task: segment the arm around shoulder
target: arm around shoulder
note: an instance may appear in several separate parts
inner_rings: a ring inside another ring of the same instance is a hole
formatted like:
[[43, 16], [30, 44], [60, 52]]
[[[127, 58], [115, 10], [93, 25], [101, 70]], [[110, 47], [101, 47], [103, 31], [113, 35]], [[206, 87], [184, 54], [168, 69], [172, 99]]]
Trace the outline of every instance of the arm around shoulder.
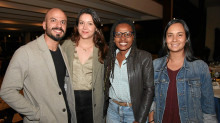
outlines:
[[73, 41], [70, 39], [68, 39], [64, 41], [61, 45], [62, 49], [66, 49], [69, 45], [73, 45]]

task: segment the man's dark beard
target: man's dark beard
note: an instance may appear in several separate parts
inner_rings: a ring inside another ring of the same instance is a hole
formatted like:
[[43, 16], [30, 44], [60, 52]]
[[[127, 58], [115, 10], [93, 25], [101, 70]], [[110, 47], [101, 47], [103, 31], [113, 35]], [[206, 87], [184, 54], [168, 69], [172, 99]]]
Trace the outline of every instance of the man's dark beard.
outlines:
[[48, 29], [47, 27], [46, 32], [46, 33], [48, 36], [49, 37], [55, 41], [59, 42], [60, 41], [62, 40], [65, 35], [65, 32], [60, 28], [52, 28], [52, 30], [57, 29], [59, 29], [64, 33], [62, 37], [60, 37], [60, 34], [56, 34], [56, 36], [54, 36], [50, 33], [49, 32], [47, 29]]

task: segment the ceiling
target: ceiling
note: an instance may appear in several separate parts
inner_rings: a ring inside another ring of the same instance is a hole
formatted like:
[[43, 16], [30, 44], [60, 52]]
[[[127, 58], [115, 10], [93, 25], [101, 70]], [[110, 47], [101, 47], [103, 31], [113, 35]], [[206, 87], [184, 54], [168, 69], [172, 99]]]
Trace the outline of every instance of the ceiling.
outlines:
[[42, 22], [46, 13], [48, 9], [53, 8], [60, 8], [65, 12], [68, 17], [68, 27], [73, 27], [76, 19], [77, 15], [81, 9], [89, 7], [94, 9], [98, 14], [102, 20], [102, 24], [106, 24], [113, 23], [115, 19], [125, 18], [130, 19], [134, 21], [161, 19], [162, 17], [163, 9], [162, 5], [154, 0], [97, 0], [0, 0], [0, 31], [15, 30], [29, 31], [33, 31], [42, 30]]

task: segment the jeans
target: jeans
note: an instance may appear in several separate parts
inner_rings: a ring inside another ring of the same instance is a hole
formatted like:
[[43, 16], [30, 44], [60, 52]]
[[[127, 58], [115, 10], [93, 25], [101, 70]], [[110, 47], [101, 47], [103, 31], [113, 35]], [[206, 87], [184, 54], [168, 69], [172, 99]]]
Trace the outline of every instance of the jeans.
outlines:
[[134, 117], [132, 107], [126, 106], [120, 106], [112, 101], [112, 99], [110, 99], [109, 102], [109, 106], [107, 112], [106, 123], [133, 123], [134, 119]]
[[214, 98], [215, 102], [215, 108], [218, 121], [218, 123], [220, 123], [220, 98], [215, 98], [217, 97]]

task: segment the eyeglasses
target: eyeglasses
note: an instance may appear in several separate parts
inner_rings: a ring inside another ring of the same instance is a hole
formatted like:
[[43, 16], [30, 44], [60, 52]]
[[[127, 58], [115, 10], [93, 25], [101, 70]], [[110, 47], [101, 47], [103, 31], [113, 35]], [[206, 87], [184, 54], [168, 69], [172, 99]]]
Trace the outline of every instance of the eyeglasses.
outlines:
[[133, 35], [133, 32], [123, 32], [125, 33], [119, 32], [114, 32], [114, 37], [117, 38], [121, 38], [124, 34], [124, 37], [129, 38]]

